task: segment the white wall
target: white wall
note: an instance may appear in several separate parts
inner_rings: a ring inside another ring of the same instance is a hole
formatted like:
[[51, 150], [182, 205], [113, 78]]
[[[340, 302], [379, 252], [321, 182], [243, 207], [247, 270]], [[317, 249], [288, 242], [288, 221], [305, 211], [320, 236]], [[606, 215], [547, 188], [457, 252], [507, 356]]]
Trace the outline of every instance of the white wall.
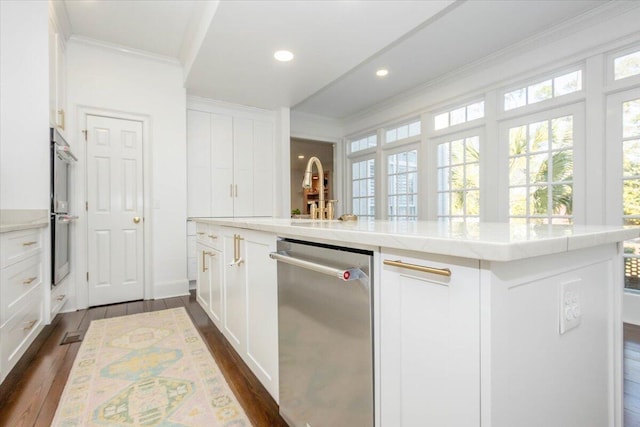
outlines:
[[21, 1], [1, 0], [0, 5], [0, 192], [0, 209], [49, 209], [49, 97], [48, 16], [48, 4], [44, 1]]
[[[145, 235], [145, 258], [150, 261], [145, 279], [145, 298], [161, 298], [186, 294], [188, 290], [186, 250], [186, 219], [187, 215], [186, 180], [186, 92], [182, 83], [183, 71], [179, 64], [150, 57], [127, 53], [72, 38], [69, 42], [67, 51], [69, 128], [68, 139], [71, 146], [81, 148], [83, 143], [84, 113], [89, 109], [101, 110], [116, 115], [123, 114], [143, 117], [148, 124], [147, 147], [145, 151], [145, 175], [150, 172], [151, 182], [145, 184], [145, 190], [150, 189], [152, 195], [145, 195], [151, 206], [145, 206], [145, 222], [150, 222], [150, 235]], [[76, 171], [76, 200], [84, 200], [85, 176], [85, 159], [81, 158]], [[84, 284], [82, 266], [87, 264], [83, 253], [78, 253], [76, 278], [79, 284]], [[86, 305], [87, 298], [85, 286], [78, 286], [78, 308]], [[79, 227], [84, 223], [81, 216]], [[86, 243], [78, 242], [79, 247]]]
[[290, 133], [292, 137], [311, 140], [335, 142], [341, 142], [343, 134], [342, 123], [338, 120], [296, 111], [291, 111], [290, 118]]

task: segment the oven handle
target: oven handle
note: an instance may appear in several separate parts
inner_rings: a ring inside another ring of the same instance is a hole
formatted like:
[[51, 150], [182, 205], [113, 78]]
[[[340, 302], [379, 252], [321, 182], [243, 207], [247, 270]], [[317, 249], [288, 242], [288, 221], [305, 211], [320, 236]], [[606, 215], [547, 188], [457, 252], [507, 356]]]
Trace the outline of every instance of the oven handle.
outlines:
[[272, 259], [306, 269], [329, 275], [345, 281], [357, 280], [362, 278], [366, 278], [366, 274], [362, 270], [357, 268], [343, 269], [339, 269], [289, 256], [287, 252], [283, 251], [271, 252], [269, 255]]
[[61, 159], [67, 163], [72, 163], [72, 160], [77, 163], [77, 157], [70, 151], [70, 147], [66, 146], [64, 146], [56, 145], [56, 150], [58, 153]]
[[58, 215], [57, 214], [56, 219], [58, 223], [66, 224], [72, 221], [74, 221], [78, 219], [79, 218], [78, 216], [70, 215]]

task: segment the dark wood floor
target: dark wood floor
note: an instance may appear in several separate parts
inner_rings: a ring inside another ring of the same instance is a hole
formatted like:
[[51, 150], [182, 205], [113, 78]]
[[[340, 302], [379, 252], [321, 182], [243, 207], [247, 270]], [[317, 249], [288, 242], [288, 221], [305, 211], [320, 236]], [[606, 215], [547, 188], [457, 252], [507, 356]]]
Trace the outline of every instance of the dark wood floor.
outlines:
[[93, 308], [59, 315], [42, 332], [0, 387], [0, 426], [22, 427], [37, 426], [49, 426], [55, 413], [58, 401], [81, 343], [59, 345], [66, 332], [79, 330], [86, 331], [91, 320], [184, 306], [207, 345], [235, 395], [255, 427], [278, 427], [287, 425], [279, 415], [276, 403], [213, 324], [195, 300], [195, 295], [152, 301], [141, 301]]
[[[0, 426], [25, 427], [33, 426], [46, 427], [50, 425], [73, 362], [81, 343], [59, 345], [66, 331], [86, 330], [91, 320], [184, 306], [210, 350], [230, 386], [255, 427], [286, 427], [286, 423], [278, 414], [278, 409], [275, 402], [209, 319], [192, 295], [155, 301], [141, 301], [94, 308], [59, 315], [42, 332], [0, 387]], [[640, 427], [640, 326], [624, 324], [625, 388], [625, 427]]]

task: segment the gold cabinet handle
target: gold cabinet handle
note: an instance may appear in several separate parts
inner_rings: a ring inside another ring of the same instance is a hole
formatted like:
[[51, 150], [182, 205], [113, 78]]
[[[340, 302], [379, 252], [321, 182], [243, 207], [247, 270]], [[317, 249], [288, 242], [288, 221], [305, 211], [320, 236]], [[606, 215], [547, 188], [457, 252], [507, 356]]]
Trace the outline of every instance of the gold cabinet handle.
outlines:
[[36, 319], [29, 322], [22, 328], [23, 330], [24, 331], [31, 330], [37, 322], [37, 319]]
[[230, 197], [233, 197], [233, 184], [230, 184]]
[[235, 197], [238, 197], [238, 186], [236, 183], [235, 188]]
[[208, 233], [208, 237], [212, 239], [217, 239], [218, 237], [217, 235], [209, 234]]
[[422, 272], [434, 274], [449, 277], [452, 275], [451, 270], [447, 268], [437, 268], [424, 266], [402, 262], [401, 260], [388, 260], [384, 259], [383, 264], [391, 266]]
[[29, 246], [33, 245], [37, 243], [37, 241], [31, 241], [27, 242], [23, 242], [22, 245], [25, 246]]
[[209, 269], [206, 266], [206, 261], [205, 257], [206, 255], [206, 251], [203, 250], [202, 253], [202, 272], [205, 272]]
[[64, 300], [64, 299], [66, 295], [64, 294], [62, 294], [57, 297], [56, 298], [57, 301], [61, 301]]
[[30, 285], [33, 281], [37, 279], [37, 276], [33, 276], [26, 279], [21, 283], [24, 285]]
[[58, 126], [61, 130], [65, 130], [65, 112], [63, 109], [59, 109], [57, 112], [58, 115], [60, 119]]
[[197, 232], [198, 235], [203, 235], [206, 233], [204, 232]]
[[229, 265], [239, 265], [243, 263], [243, 259], [242, 261], [241, 256], [240, 250], [241, 252], [240, 242], [245, 239], [238, 235], [238, 234], [234, 234], [234, 259], [232, 263]]
[[137, 224], [141, 221], [141, 218], [139, 217], [134, 217], [133, 220], [134, 223]]

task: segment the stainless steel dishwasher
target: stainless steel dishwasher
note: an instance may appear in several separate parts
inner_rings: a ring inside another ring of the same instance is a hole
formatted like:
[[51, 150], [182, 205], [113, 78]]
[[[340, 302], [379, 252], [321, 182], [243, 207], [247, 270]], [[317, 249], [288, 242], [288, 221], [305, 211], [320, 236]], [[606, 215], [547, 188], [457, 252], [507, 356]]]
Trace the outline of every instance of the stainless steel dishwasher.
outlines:
[[367, 251], [286, 239], [278, 242], [277, 250], [270, 256], [278, 261], [279, 352], [280, 414], [293, 427], [372, 427], [374, 423], [372, 310], [372, 252]]

